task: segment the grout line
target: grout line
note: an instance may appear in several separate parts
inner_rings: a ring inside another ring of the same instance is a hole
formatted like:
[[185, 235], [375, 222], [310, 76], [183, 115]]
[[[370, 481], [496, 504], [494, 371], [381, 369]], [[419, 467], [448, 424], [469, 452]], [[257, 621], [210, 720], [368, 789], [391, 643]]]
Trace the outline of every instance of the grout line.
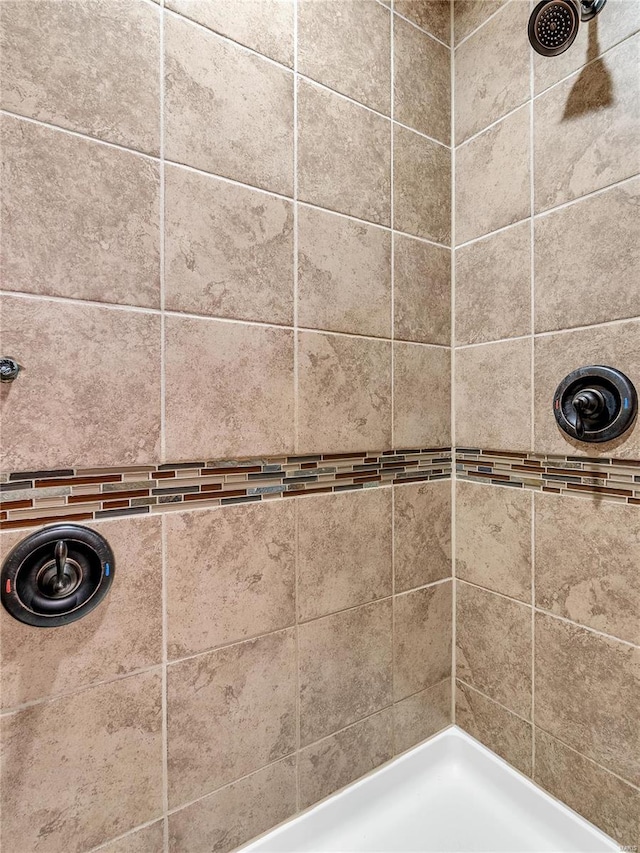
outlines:
[[165, 821], [165, 817], [161, 815], [141, 824], [137, 825], [124, 833], [115, 837], [102, 842], [98, 846], [90, 848], [89, 853], [97, 853], [109, 847], [116, 842], [127, 839], [136, 833], [145, 829], [161, 821]]
[[[299, 333], [298, 329], [299, 315], [299, 208], [298, 197], [299, 193], [298, 180], [298, 95], [299, 87], [298, 64], [299, 55], [298, 40], [298, 0], [293, 0], [294, 77], [293, 126], [293, 187], [294, 245], [293, 249], [294, 313], [294, 362], [293, 366], [294, 398], [294, 449], [297, 454], [299, 450]], [[301, 734], [300, 662], [299, 608], [299, 502], [294, 500], [294, 631], [295, 653], [295, 796], [296, 814], [301, 810], [300, 779], [300, 765], [299, 758]]]
[[393, 15], [399, 19], [409, 24], [420, 32], [426, 35], [433, 40], [453, 52], [451, 46], [409, 18], [393, 9]]
[[459, 677], [455, 679], [467, 688], [483, 697], [497, 706], [508, 712], [528, 725], [533, 727], [532, 720], [525, 717], [520, 714], [489, 695], [483, 691], [467, 682], [465, 679]]
[[535, 214], [536, 219], [541, 218], [577, 204], [583, 201], [602, 194], [608, 191], [634, 181], [640, 176], [639, 172], [636, 173], [602, 187], [596, 189], [575, 198], [546, 209]]
[[[535, 143], [534, 120], [534, 62], [533, 51], [530, 51], [529, 75], [530, 81], [530, 126], [529, 130], [530, 206], [530, 369], [530, 444], [532, 451], [535, 451], [535, 285], [535, 222], [534, 218], [535, 206]], [[535, 716], [535, 555], [535, 507], [534, 494], [532, 490], [529, 503], [531, 513], [530, 544], [531, 574], [530, 578], [531, 588], [531, 717], [532, 724], [531, 737], [531, 775], [535, 770], [535, 727], [533, 723]]]
[[456, 146], [458, 149], [463, 148], [487, 132], [503, 122], [514, 114], [528, 105], [529, 99], [525, 98], [522, 102], [502, 115], [500, 117], [465, 139]]
[[501, 6], [486, 18], [474, 29], [456, 44], [454, 45], [454, 49], [458, 48], [468, 40], [476, 33], [481, 29], [490, 21], [495, 17], [509, 4], [505, 2], [505, 4]]
[[[394, 178], [394, 139], [393, 124], [392, 122], [390, 137], [390, 224], [392, 230], [390, 244], [390, 280], [391, 288], [390, 311], [390, 328], [389, 332], [391, 340], [390, 365], [391, 389], [390, 388], [391, 419], [390, 430], [392, 447], [394, 445], [396, 413], [395, 408], [395, 278], [395, 231]], [[391, 118], [393, 123], [395, 108], [395, 54], [394, 31], [394, 17], [392, 9], [390, 15], [390, 103]]]
[[163, 824], [165, 853], [167, 853], [169, 844], [167, 815], [168, 811], [168, 682], [167, 661], [168, 653], [167, 649], [168, 643], [168, 614], [167, 610], [168, 602], [167, 577], [167, 528], [166, 519], [163, 517], [161, 530], [162, 566], [162, 777], [164, 825]]
[[[455, 725], [456, 717], [457, 630], [456, 516], [456, 471], [455, 448], [456, 423], [455, 386], [456, 364], [456, 352], [455, 348], [456, 336], [456, 253], [455, 245], [456, 237], [456, 205], [455, 190], [456, 172], [455, 123], [455, 52], [452, 48], [450, 65], [451, 91], [451, 138], [452, 142], [451, 159], [451, 236], [450, 319], [451, 332], [450, 343], [450, 438], [452, 447], [451, 502], [450, 536], [451, 542], [452, 610], [451, 618], [452, 624], [451, 659], [452, 680], [451, 701], [451, 720]], [[454, 44], [454, 1], [450, 2], [450, 22], [451, 44]]]

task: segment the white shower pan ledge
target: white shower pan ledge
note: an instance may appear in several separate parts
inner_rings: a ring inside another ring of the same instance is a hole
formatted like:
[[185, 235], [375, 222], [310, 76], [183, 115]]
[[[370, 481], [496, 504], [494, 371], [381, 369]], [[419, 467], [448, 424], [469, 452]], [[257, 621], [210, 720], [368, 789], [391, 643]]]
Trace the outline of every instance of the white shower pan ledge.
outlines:
[[616, 843], [574, 812], [540, 789], [525, 777], [457, 727], [451, 727], [242, 849], [246, 853], [331, 853], [499, 853], [589, 853], [620, 850]]

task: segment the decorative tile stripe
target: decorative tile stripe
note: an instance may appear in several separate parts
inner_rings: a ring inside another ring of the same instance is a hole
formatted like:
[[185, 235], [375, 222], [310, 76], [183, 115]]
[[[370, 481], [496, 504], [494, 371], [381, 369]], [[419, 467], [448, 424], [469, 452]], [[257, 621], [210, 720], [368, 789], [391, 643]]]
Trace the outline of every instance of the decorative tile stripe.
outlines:
[[361, 489], [399, 483], [450, 478], [452, 469], [452, 448], [432, 448], [233, 460], [125, 467], [117, 469], [73, 469], [18, 472], [5, 475], [0, 483], [0, 529], [15, 528], [63, 521], [84, 521], [259, 501], [303, 495]]
[[473, 448], [456, 448], [456, 478], [561, 494], [597, 494], [603, 499], [631, 504], [640, 505], [640, 460], [562, 456], [522, 452], [495, 451]]

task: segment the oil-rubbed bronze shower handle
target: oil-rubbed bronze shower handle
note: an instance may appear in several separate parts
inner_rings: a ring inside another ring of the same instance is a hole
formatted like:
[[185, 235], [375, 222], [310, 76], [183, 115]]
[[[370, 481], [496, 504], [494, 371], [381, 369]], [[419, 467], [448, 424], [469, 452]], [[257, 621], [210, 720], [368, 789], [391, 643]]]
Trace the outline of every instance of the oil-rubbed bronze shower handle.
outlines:
[[16, 360], [10, 357], [0, 357], [0, 381], [5, 382], [13, 382], [17, 377], [20, 370], [20, 366]]

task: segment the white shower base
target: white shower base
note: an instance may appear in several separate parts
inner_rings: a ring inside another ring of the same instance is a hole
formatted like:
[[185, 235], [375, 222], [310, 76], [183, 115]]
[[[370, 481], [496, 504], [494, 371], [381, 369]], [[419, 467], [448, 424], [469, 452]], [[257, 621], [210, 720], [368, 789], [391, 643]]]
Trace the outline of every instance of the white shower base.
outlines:
[[615, 842], [539, 788], [457, 727], [451, 727], [443, 732], [244, 848], [245, 853], [302, 853], [307, 850], [322, 853], [403, 853], [410, 851], [425, 853], [588, 853], [620, 850]]

